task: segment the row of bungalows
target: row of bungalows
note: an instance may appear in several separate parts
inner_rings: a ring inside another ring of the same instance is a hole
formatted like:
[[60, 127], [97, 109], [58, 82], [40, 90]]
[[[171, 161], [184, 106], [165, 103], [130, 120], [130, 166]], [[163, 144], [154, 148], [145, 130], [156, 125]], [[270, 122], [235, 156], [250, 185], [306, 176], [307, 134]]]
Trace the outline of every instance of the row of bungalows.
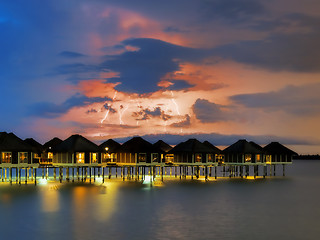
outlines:
[[224, 164], [229, 165], [255, 165], [278, 164], [291, 164], [293, 156], [297, 155], [297, 153], [289, 149], [278, 142], [272, 142], [264, 147], [261, 146], [253, 142], [249, 142], [244, 139], [242, 139], [231, 145], [222, 151], [222, 153], [224, 156]]
[[32, 166], [38, 162], [33, 162], [35, 153], [34, 154], [35, 149], [30, 145], [12, 133], [0, 132], [0, 161], [1, 167], [13, 167], [11, 166], [20, 167], [25, 167]]
[[243, 139], [238, 141], [221, 151], [221, 150], [207, 141], [201, 142], [196, 139], [192, 139], [179, 143], [174, 148], [161, 140], [152, 144], [140, 137], [134, 137], [122, 144], [110, 139], [106, 141], [99, 146], [80, 135], [73, 135], [63, 141], [59, 138], [55, 138], [42, 145], [30, 137], [24, 141], [12, 133], [0, 132], [0, 163], [2, 167], [11, 164], [25, 166], [38, 164], [53, 165], [86, 165], [99, 166], [111, 164], [112, 165], [132, 165], [165, 164], [170, 165], [174, 164], [179, 165], [253, 165], [280, 164], [288, 164], [292, 163], [292, 156], [297, 155], [296, 153], [277, 142], [273, 142], [263, 147], [253, 142], [249, 142]]

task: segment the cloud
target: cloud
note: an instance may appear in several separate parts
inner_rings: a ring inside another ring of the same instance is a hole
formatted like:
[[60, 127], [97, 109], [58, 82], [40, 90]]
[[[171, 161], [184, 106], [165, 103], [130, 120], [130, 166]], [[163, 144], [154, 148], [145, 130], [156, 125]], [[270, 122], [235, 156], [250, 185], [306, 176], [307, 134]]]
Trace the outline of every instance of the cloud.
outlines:
[[213, 1], [202, 1], [201, 4], [202, 16], [207, 20], [213, 20], [220, 19], [232, 23], [237, 23], [249, 20], [262, 14], [266, 12], [265, 8], [259, 1], [251, 0], [227, 0], [229, 1], [221, 0], [217, 0]]
[[[120, 77], [115, 80], [122, 82], [116, 88], [117, 90], [122, 91], [140, 93], [147, 93], [155, 91], [159, 89], [158, 83], [167, 73], [179, 70], [179, 62], [195, 62], [200, 61], [206, 57], [210, 56], [210, 52], [204, 49], [198, 49], [179, 46], [155, 39], [139, 38], [141, 39], [129, 39], [122, 42], [123, 45], [130, 46], [140, 49], [136, 51], [127, 51], [119, 55], [111, 56], [106, 56], [107, 60], [101, 64], [101, 67], [115, 72], [119, 72]], [[181, 84], [184, 89], [186, 84]]]
[[148, 108], [144, 109], [139, 112], [133, 112], [132, 116], [136, 118], [136, 120], [147, 120], [156, 117], [161, 118], [163, 120], [167, 120], [171, 118], [171, 116], [166, 114], [165, 113], [161, 108], [162, 107], [157, 107], [152, 110], [151, 110]]
[[[111, 99], [107, 98], [95, 97], [90, 98], [82, 95], [80, 94], [76, 94], [61, 104], [57, 104], [49, 102], [42, 102], [34, 104], [29, 112], [29, 115], [34, 116], [45, 118], [56, 118], [60, 116], [65, 113], [72, 108], [77, 107], [90, 105], [90, 104], [98, 102], [110, 101]], [[94, 112], [94, 110], [92, 111], [90, 110], [89, 112]]]
[[80, 53], [68, 51], [64, 51], [62, 52], [58, 55], [66, 58], [77, 58], [86, 57], [86, 55]]
[[192, 107], [193, 111], [195, 114], [197, 119], [204, 123], [225, 121], [229, 119], [229, 113], [228, 113], [224, 111], [222, 106], [209, 101], [205, 99], [202, 99], [198, 98]]
[[314, 84], [310, 84], [299, 86], [288, 86], [277, 91], [261, 93], [249, 94], [241, 94], [230, 97], [230, 99], [236, 103], [243, 105], [249, 108], [257, 108], [263, 109], [269, 111], [283, 111], [295, 115], [309, 115], [320, 114], [320, 83], [316, 83]]
[[185, 119], [179, 122], [173, 123], [169, 126], [177, 128], [187, 127], [191, 125], [191, 119], [189, 115], [187, 114], [185, 114], [184, 118]]

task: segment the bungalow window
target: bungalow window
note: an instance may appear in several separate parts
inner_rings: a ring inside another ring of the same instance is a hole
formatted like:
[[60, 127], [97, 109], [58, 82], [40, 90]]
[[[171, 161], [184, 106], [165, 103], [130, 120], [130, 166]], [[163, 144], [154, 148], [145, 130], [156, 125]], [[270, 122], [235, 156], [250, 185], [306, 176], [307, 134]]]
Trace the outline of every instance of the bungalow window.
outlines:
[[48, 159], [53, 159], [53, 153], [52, 152], [48, 152], [48, 157], [47, 155]]
[[85, 153], [83, 152], [78, 152], [80, 153], [76, 153], [76, 163], [85, 163]]
[[260, 154], [256, 154], [256, 162], [261, 162], [261, 155]]
[[104, 155], [104, 159], [106, 162], [110, 162], [111, 160], [111, 155], [109, 153], [105, 153]]
[[271, 155], [267, 155], [266, 158], [266, 162], [267, 164], [271, 164], [272, 158], [272, 156]]
[[2, 152], [2, 163], [11, 163], [12, 157], [12, 153], [10, 152]]
[[159, 158], [159, 154], [157, 153], [153, 153], [152, 156], [152, 162], [158, 162]]
[[196, 154], [195, 157], [195, 162], [201, 162], [202, 160], [202, 155], [200, 154]]
[[251, 162], [251, 154], [245, 154], [245, 162]]
[[28, 153], [26, 152], [19, 152], [19, 162], [22, 163], [28, 163]]
[[146, 162], [146, 153], [139, 153], [138, 157], [138, 161], [141, 162]]
[[97, 163], [97, 154], [96, 153], [92, 153], [91, 156], [91, 163]]
[[214, 162], [214, 155], [212, 154], [207, 154], [207, 161], [210, 162]]
[[165, 162], [168, 163], [173, 163], [174, 161], [174, 154], [168, 154], [166, 155], [165, 156]]

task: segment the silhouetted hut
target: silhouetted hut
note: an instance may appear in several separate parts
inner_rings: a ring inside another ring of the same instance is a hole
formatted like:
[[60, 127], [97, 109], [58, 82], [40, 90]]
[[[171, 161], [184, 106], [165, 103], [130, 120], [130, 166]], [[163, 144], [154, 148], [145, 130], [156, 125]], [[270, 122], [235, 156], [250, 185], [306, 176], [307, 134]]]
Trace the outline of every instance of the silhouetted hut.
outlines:
[[204, 141], [203, 144], [204, 144], [213, 150], [213, 155], [214, 159], [210, 160], [207, 161], [210, 162], [217, 162], [221, 164], [222, 162], [223, 164], [224, 159], [224, 155], [222, 154], [222, 150], [221, 150], [209, 142], [208, 141]]
[[40, 163], [40, 160], [43, 152], [43, 148], [42, 144], [41, 144], [32, 138], [28, 138], [23, 141], [28, 144], [32, 147], [32, 152], [31, 156], [33, 164], [34, 163]]
[[214, 150], [203, 143], [202, 143], [196, 139], [190, 139], [188, 140], [180, 143], [170, 150], [168, 153], [173, 154], [174, 154], [174, 162], [177, 163], [187, 163], [192, 164], [209, 163], [214, 161], [214, 158], [215, 150]]
[[10, 164], [25, 165], [32, 164], [32, 159], [31, 155], [33, 150], [32, 147], [14, 134], [12, 133], [1, 132], [0, 135], [0, 160], [2, 165]]
[[101, 158], [103, 164], [104, 162], [109, 163], [116, 162], [117, 154], [116, 154], [118, 149], [121, 147], [121, 144], [120, 144], [112, 139], [108, 139], [108, 140], [104, 142], [99, 146], [101, 150], [102, 154]]
[[153, 145], [147, 141], [140, 137], [133, 137], [133, 138], [122, 144], [120, 148], [118, 149], [118, 153], [117, 162], [122, 163], [129, 163], [133, 164], [146, 163], [150, 163], [158, 159], [158, 154]]
[[50, 140], [43, 145], [44, 151], [44, 153], [40, 162], [46, 164], [52, 163], [53, 157], [53, 153], [52, 149], [56, 146], [63, 142], [62, 140], [56, 137], [54, 137], [54, 138]]
[[242, 139], [231, 145], [222, 151], [223, 155], [224, 154], [225, 158], [224, 162], [226, 163], [233, 164], [248, 164], [246, 165], [254, 164], [258, 165], [259, 164], [263, 164], [263, 160], [264, 156], [262, 148], [257, 146], [253, 143], [252, 142], [248, 142], [244, 139]]
[[169, 151], [173, 148], [170, 145], [165, 142], [161, 140], [160, 140], [153, 144], [153, 145], [155, 149], [159, 154], [159, 157], [158, 161], [160, 162], [164, 162], [173, 161], [173, 154], [168, 154], [168, 150]]
[[92, 142], [80, 135], [76, 134], [71, 136], [59, 144], [53, 147], [53, 163], [56, 164], [60, 163], [69, 164], [89, 164], [100, 163], [100, 148], [96, 144]]
[[266, 163], [269, 164], [288, 164], [292, 163], [292, 157], [298, 155], [297, 153], [286, 147], [278, 142], [271, 142], [271, 143], [267, 145], [262, 149], [265, 151], [266, 157]]

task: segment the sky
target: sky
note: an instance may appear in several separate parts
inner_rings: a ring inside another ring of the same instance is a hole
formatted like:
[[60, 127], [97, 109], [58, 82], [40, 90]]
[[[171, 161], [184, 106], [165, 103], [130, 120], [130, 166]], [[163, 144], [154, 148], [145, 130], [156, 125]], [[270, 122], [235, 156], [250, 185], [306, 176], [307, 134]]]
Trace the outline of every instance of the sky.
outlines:
[[138, 0], [89, 0], [30, 0], [0, 1], [0, 81], [1, 85], [0, 104], [0, 131], [14, 132], [21, 138], [33, 137], [42, 144], [56, 136], [64, 140], [72, 134], [78, 133], [97, 143], [112, 138], [121, 141], [139, 135], [152, 142], [161, 139], [173, 145], [191, 138], [209, 141], [218, 146], [228, 146], [242, 137], [264, 145], [272, 141], [279, 141], [301, 154], [314, 154], [320, 152], [320, 47], [320, 2], [316, 0], [169, 0], [156, 1]]

